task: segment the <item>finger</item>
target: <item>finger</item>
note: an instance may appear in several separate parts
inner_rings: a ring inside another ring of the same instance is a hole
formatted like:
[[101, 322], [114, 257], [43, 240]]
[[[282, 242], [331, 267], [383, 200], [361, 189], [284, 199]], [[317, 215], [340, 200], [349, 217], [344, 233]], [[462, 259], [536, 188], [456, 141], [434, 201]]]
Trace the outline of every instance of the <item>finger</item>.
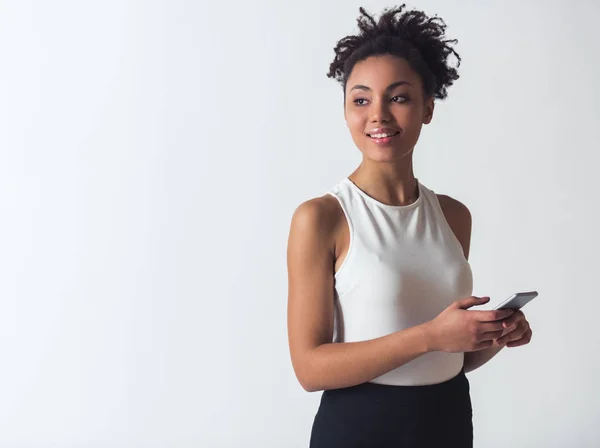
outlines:
[[473, 317], [477, 320], [486, 322], [490, 322], [494, 321], [503, 320], [509, 317], [514, 314], [514, 310], [507, 309], [505, 310], [486, 310], [488, 311], [480, 310], [471, 310], [468, 312], [472, 313]]
[[532, 332], [530, 328], [523, 336], [523, 337], [516, 341], [514, 341], [507, 343], [507, 347], [515, 347], [524, 345], [528, 344], [531, 340], [532, 336]]
[[522, 321], [517, 327], [516, 329], [498, 339], [498, 344], [504, 344], [510, 342], [516, 341], [523, 337], [527, 333], [529, 329], [528, 325], [525, 325], [526, 321]]
[[522, 335], [515, 333], [516, 329], [505, 329], [505, 333], [499, 337], [496, 341], [498, 345], [504, 345], [512, 341], [518, 340]]
[[488, 340], [490, 341], [484, 341], [477, 343], [472, 351], [477, 351], [485, 349], [493, 346], [494, 342], [493, 340]]
[[499, 330], [501, 331], [495, 331], [487, 332], [483, 333], [481, 340], [495, 340], [499, 339], [503, 336], [504, 330]]
[[513, 315], [506, 319], [502, 320], [502, 325], [506, 328], [510, 326], [513, 326], [522, 320], [526, 319], [525, 318], [524, 314], [520, 311], [516, 311]]
[[506, 325], [504, 321], [502, 321], [501, 324], [503, 326], [506, 333], [507, 334], [508, 334], [516, 330], [521, 324], [520, 322], [512, 323], [507, 323]]
[[483, 332], [489, 332], [494, 331], [505, 330], [505, 328], [503, 324], [504, 321], [494, 321], [492, 322], [482, 322], [478, 324], [478, 328]]
[[488, 297], [481, 297], [472, 296], [456, 301], [453, 304], [456, 308], [465, 309], [469, 308], [473, 306], [480, 305], [487, 303], [491, 299]]
[[526, 332], [526, 329], [524, 330], [519, 327], [518, 328], [514, 330], [499, 338], [497, 342], [502, 345], [503, 344], [507, 344], [507, 343], [516, 341], [523, 337], [523, 336]]

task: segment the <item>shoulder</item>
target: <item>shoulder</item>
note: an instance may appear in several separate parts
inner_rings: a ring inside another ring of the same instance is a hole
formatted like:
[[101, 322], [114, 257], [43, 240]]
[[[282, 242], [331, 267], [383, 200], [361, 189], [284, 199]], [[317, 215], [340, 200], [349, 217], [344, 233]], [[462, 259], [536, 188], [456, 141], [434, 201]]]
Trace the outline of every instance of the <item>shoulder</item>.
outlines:
[[436, 194], [437, 197], [445, 215], [449, 215], [446, 217], [464, 224], [468, 223], [470, 227], [472, 220], [472, 216], [470, 211], [468, 207], [462, 202], [450, 196], [442, 194]]
[[339, 215], [340, 209], [337, 199], [329, 194], [325, 194], [325, 195], [307, 200], [299, 205], [293, 213], [292, 221], [302, 225], [317, 225], [325, 230], [331, 227], [335, 223], [336, 219]]
[[472, 216], [468, 207], [460, 201], [450, 196], [441, 194], [436, 194], [444, 215], [451, 229], [461, 244], [466, 258], [468, 258], [470, 247], [472, 224]]
[[336, 198], [326, 193], [325, 195], [307, 200], [298, 205], [293, 214], [291, 221], [291, 235], [298, 235], [301, 239], [308, 238], [315, 239], [331, 248], [334, 248], [335, 234], [339, 226], [341, 216], [343, 212], [340, 207]]

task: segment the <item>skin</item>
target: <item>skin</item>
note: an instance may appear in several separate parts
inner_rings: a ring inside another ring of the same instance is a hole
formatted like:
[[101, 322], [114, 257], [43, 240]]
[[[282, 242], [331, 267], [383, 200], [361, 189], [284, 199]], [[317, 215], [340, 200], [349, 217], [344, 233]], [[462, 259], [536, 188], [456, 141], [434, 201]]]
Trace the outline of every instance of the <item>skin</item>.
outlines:
[[[418, 195], [417, 183], [413, 171], [413, 152], [423, 126], [431, 122], [435, 106], [433, 97], [424, 95], [421, 79], [406, 60], [389, 55], [371, 57], [355, 65], [346, 83], [344, 110], [344, 117], [354, 143], [363, 155], [362, 164], [348, 177], [370, 196], [388, 205], [406, 205], [415, 201]], [[505, 346], [514, 347], [529, 343], [532, 336], [530, 325], [522, 311], [518, 311], [504, 321], [505, 330], [490, 348], [465, 354], [465, 367], [468, 371], [483, 365]], [[446, 219], [463, 247], [465, 256], [468, 260], [471, 236], [471, 215], [469, 209], [459, 201], [446, 195], [438, 195]], [[392, 139], [389, 145], [378, 145], [366, 133], [375, 127], [387, 127], [399, 130], [400, 134]], [[348, 229], [339, 233], [335, 267], [337, 271], [343, 262], [349, 243]]]

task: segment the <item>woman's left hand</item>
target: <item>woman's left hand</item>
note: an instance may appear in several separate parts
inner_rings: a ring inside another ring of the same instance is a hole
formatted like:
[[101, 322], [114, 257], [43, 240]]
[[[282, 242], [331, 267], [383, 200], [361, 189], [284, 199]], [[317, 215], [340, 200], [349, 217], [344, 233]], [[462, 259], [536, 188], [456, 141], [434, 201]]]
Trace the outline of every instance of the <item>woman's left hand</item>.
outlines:
[[497, 346], [502, 346], [506, 344], [507, 347], [515, 347], [525, 345], [529, 343], [532, 337], [532, 331], [529, 324], [522, 311], [518, 310], [513, 315], [503, 320], [503, 325], [505, 329], [503, 335], [495, 341]]

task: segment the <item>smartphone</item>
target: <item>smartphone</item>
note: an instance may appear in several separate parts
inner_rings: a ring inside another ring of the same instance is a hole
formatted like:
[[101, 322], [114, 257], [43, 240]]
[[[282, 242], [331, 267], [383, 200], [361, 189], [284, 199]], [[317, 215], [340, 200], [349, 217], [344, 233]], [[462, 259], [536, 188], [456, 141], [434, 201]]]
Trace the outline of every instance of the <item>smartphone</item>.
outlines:
[[521, 308], [533, 299], [538, 295], [538, 291], [531, 291], [527, 292], [519, 292], [514, 294], [503, 302], [494, 308], [494, 310], [505, 309], [519, 310]]

